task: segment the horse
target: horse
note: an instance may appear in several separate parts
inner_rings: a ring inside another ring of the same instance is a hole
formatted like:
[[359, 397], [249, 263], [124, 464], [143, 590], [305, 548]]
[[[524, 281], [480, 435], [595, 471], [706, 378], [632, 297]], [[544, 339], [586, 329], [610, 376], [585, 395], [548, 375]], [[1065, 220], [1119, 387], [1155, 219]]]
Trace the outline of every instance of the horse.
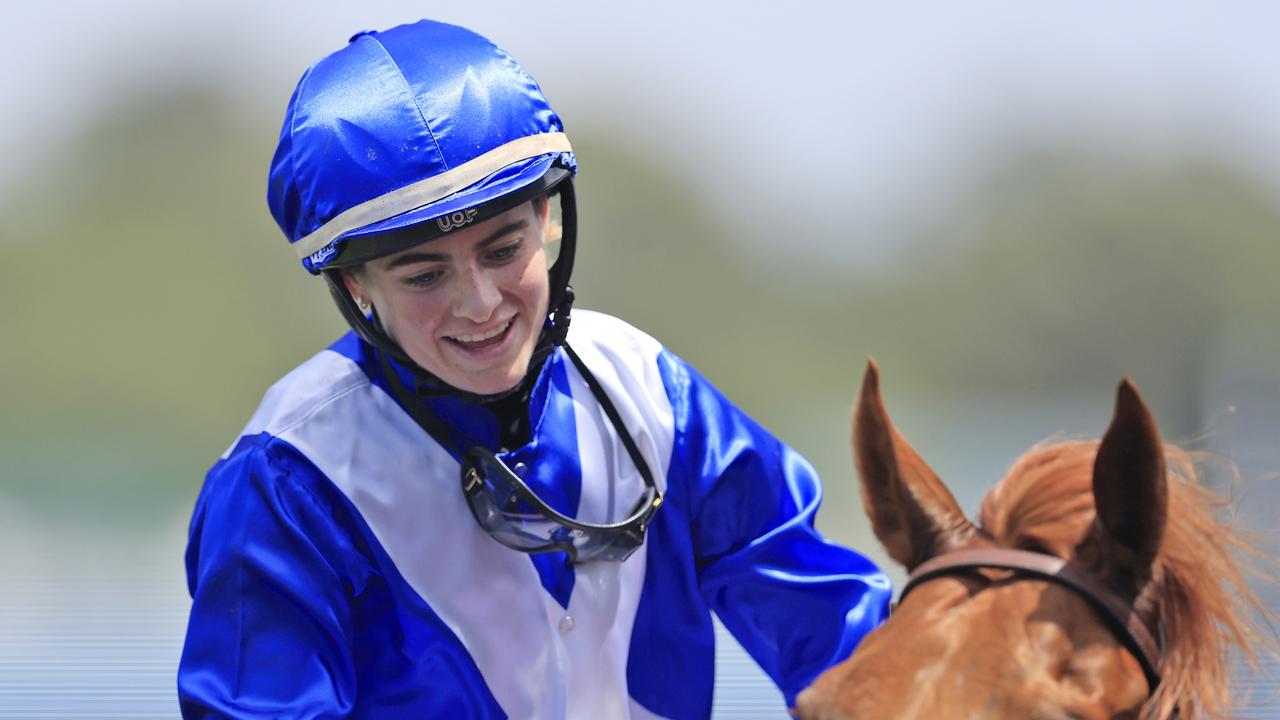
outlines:
[[889, 556], [912, 574], [890, 618], [864, 639], [850, 658], [826, 671], [798, 697], [793, 715], [801, 720], [963, 718], [1202, 720], [1230, 715], [1229, 646], [1241, 648], [1250, 662], [1274, 641], [1258, 630], [1258, 617], [1272, 617], [1246, 585], [1250, 546], [1220, 518], [1227, 503], [1197, 483], [1194, 454], [1162, 444], [1153, 416], [1135, 385], [1126, 378], [1119, 386], [1112, 422], [1100, 441], [1042, 442], [1018, 459], [982, 502], [979, 524], [967, 519], [952, 494], [891, 423], [881, 396], [878, 365], [870, 360], [854, 410], [852, 441], [864, 509]]

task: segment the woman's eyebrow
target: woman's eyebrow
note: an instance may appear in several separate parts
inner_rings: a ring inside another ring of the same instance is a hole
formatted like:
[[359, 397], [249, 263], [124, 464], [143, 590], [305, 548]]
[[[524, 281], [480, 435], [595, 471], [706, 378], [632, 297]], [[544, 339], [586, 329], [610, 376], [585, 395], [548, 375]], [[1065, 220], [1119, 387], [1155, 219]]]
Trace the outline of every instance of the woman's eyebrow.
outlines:
[[387, 271], [406, 265], [422, 262], [441, 262], [447, 260], [448, 256], [444, 254], [419, 252], [410, 252], [399, 256], [389, 262], [385, 268]]
[[[448, 256], [440, 253], [416, 252], [408, 252], [395, 258], [388, 263], [384, 270], [392, 270], [405, 265], [423, 262], [440, 262], [448, 260]], [[527, 219], [521, 219], [507, 224], [495, 230], [476, 244], [476, 248], [484, 248], [505, 236], [522, 229], [530, 223]]]
[[483, 248], [507, 235], [522, 229], [530, 223], [527, 219], [520, 219], [507, 224], [497, 229], [475, 245], [478, 248]]

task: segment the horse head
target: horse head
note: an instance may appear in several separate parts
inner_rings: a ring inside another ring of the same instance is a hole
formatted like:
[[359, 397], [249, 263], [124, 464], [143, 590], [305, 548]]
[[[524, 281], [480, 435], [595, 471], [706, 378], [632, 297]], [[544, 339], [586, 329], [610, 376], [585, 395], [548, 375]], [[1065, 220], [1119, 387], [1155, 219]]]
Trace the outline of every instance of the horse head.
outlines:
[[[1223, 587], [1224, 579], [1251, 598], [1229, 553], [1239, 545], [1205, 514], [1202, 490], [1177, 485], [1171, 502], [1170, 477], [1184, 478], [1182, 471], [1170, 473], [1155, 421], [1135, 386], [1126, 379], [1119, 387], [1113, 419], [1101, 441], [1041, 445], [1024, 455], [984, 500], [980, 525], [968, 520], [945, 485], [892, 425], [880, 394], [878, 367], [870, 362], [854, 412], [852, 440], [864, 509], [889, 556], [914, 575], [892, 617], [864, 639], [852, 657], [827, 671], [799, 696], [794, 715], [805, 720], [953, 718], [1112, 718], [1171, 717], [1177, 708], [1186, 720], [1226, 703], [1225, 691], [1203, 682], [1225, 684], [1224, 639], [1249, 637]], [[1167, 633], [1205, 631], [1220, 628], [1211, 638], [1171, 638], [1162, 649], [1157, 639]], [[1186, 586], [1208, 585], [1191, 598]], [[1183, 516], [1170, 523], [1171, 507]], [[1192, 671], [1192, 663], [1217, 663]]]

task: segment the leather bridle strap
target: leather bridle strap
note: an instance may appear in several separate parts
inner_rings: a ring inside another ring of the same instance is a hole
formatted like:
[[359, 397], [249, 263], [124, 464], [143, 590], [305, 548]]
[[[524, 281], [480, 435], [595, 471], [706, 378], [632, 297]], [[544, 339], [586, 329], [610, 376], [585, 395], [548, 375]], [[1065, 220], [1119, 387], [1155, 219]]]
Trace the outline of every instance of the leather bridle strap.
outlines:
[[916, 587], [930, 579], [962, 571], [986, 568], [1005, 569], [1055, 582], [1074, 591], [1088, 601], [1112, 627], [1113, 632], [1123, 641], [1142, 666], [1152, 692], [1159, 683], [1161, 651], [1154, 635], [1138, 615], [1130, 603], [1123, 600], [1094, 577], [1078, 569], [1065, 560], [1051, 555], [1019, 550], [997, 548], [953, 551], [933, 558], [915, 567], [901, 593], [899, 603]]

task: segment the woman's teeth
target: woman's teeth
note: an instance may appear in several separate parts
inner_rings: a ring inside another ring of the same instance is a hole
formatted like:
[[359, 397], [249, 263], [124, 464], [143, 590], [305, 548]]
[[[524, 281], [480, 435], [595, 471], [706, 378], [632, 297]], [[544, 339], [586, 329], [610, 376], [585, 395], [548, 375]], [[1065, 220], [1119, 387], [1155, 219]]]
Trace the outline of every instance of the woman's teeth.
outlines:
[[490, 332], [482, 334], [470, 335], [460, 335], [450, 336], [451, 339], [461, 343], [476, 343], [485, 341], [500, 336], [511, 324], [512, 320], [508, 319], [504, 324]]

